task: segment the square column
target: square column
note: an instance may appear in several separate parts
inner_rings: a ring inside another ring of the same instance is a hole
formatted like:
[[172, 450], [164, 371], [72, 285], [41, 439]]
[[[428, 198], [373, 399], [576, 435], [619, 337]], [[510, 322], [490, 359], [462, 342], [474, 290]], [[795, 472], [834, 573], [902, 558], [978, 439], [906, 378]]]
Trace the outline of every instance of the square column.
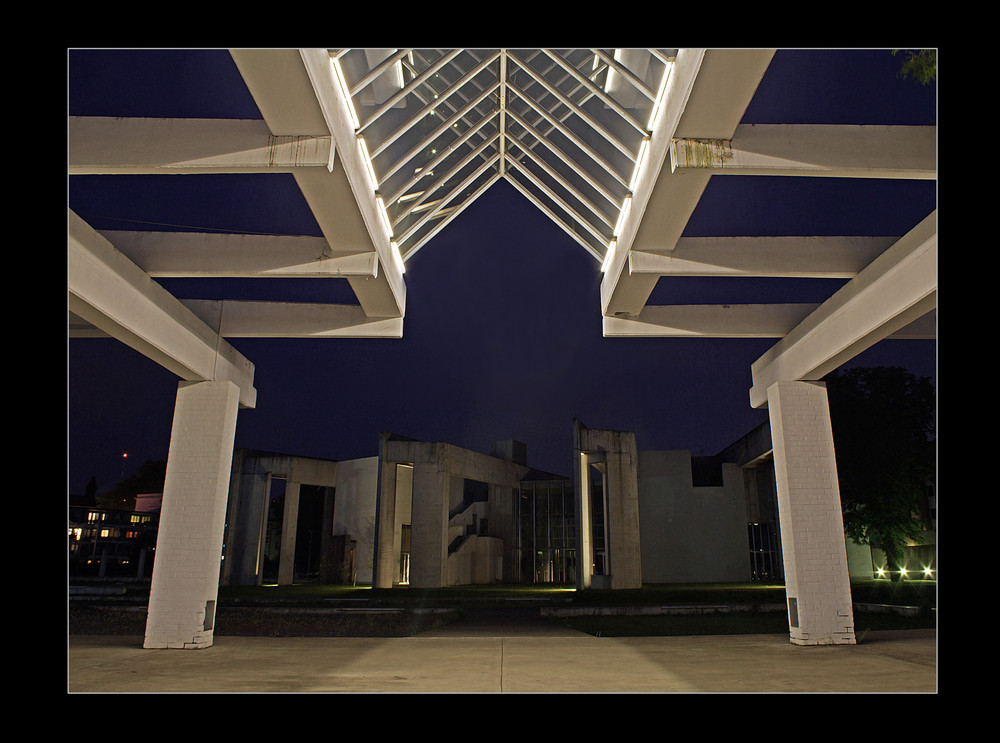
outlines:
[[398, 556], [394, 546], [394, 537], [397, 514], [397, 467], [395, 463], [384, 461], [384, 444], [380, 456], [380, 461], [376, 524], [376, 538], [373, 588], [391, 588], [396, 573]]
[[855, 644], [853, 611], [834, 445], [825, 385], [817, 382], [789, 381], [776, 383], [768, 389], [768, 407], [771, 430], [791, 643], [801, 645]]
[[578, 450], [575, 454], [576, 458], [575, 487], [576, 509], [576, 549], [577, 561], [576, 582], [577, 590], [585, 590], [591, 588], [593, 581], [594, 562], [592, 529], [593, 525], [591, 509], [592, 488], [589, 470], [592, 463], [591, 459], [593, 455]]
[[410, 586], [418, 588], [431, 588], [444, 587], [447, 582], [448, 533], [451, 476], [438, 461], [414, 463], [413, 472], [411, 550], [410, 565]]
[[181, 382], [178, 388], [164, 486], [144, 643], [145, 648], [204, 648], [212, 645], [216, 602], [220, 577], [222, 546], [239, 400], [239, 388], [231, 382]]
[[[641, 560], [639, 527], [637, 470], [638, 458], [634, 434], [629, 432], [589, 429], [575, 419], [574, 427], [576, 503], [577, 509], [577, 589], [589, 588], [632, 589], [641, 587]], [[599, 505], [603, 512], [604, 536], [604, 558], [603, 573], [599, 579], [595, 576], [595, 550], [593, 530], [596, 523], [590, 471], [592, 466], [602, 474], [602, 501]]]
[[292, 585], [294, 577], [294, 566], [297, 535], [300, 483], [288, 481], [285, 490], [278, 574], [278, 585]]

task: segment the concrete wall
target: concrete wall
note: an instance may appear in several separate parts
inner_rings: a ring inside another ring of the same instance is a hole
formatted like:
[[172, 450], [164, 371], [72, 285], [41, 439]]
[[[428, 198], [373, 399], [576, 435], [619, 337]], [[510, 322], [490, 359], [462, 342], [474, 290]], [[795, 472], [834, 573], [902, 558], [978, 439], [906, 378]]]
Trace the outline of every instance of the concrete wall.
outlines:
[[640, 451], [638, 473], [642, 568], [643, 583], [750, 581], [749, 551], [745, 492], [741, 472], [735, 464], [723, 464], [723, 486], [695, 487], [692, 483], [691, 457], [688, 451]]
[[[448, 549], [453, 537], [463, 533], [465, 521], [474, 512], [478, 517], [493, 520], [492, 508], [503, 503], [512, 504], [512, 497], [495, 498], [495, 489], [514, 490], [528, 467], [445, 443], [402, 440], [385, 437], [382, 444], [382, 471], [379, 500], [378, 572], [376, 583], [380, 588], [391, 585], [398, 570], [399, 551], [397, 537], [400, 524], [411, 523], [411, 541], [409, 571], [410, 585], [416, 587], [436, 587], [455, 585], [454, 581], [479, 581], [475, 576], [496, 573], [497, 569], [491, 566], [487, 572], [473, 566], [481, 557], [481, 545], [460, 550], [457, 557], [449, 557]], [[464, 482], [467, 478], [492, 486], [490, 500], [459, 516], [451, 523], [450, 514], [463, 504]], [[409, 498], [410, 519], [406, 520], [401, 510], [406, 508], [407, 494], [398, 486], [398, 463], [412, 464], [412, 485]], [[493, 566], [497, 564], [495, 557], [504, 554], [493, 545], [485, 548], [491, 557], [486, 560]], [[463, 555], [469, 558], [470, 565], [462, 565]]]
[[354, 567], [358, 584], [369, 584], [373, 581], [376, 503], [378, 480], [378, 456], [338, 462], [332, 531], [333, 536], [344, 535], [355, 541]]
[[[575, 478], [577, 513], [577, 589], [591, 588], [631, 589], [641, 587], [642, 583], [637, 475], [638, 453], [633, 432], [591, 429], [574, 420]], [[591, 492], [591, 469], [600, 472], [603, 478], [602, 493], [604, 516], [605, 562], [602, 573], [598, 573], [592, 533], [594, 523]]]
[[[259, 585], [269, 492], [272, 483], [279, 479], [287, 481], [285, 498], [293, 498], [296, 491], [294, 484], [334, 488], [334, 511], [329, 536], [348, 536], [355, 541], [355, 560], [356, 580], [360, 583], [371, 583], [373, 576], [375, 517], [378, 474], [378, 457], [373, 457], [340, 462], [238, 449], [233, 460], [232, 485], [230, 489], [226, 551], [222, 581], [225, 585]], [[293, 556], [295, 524], [284, 524], [282, 529], [286, 552]]]
[[488, 584], [501, 580], [502, 560], [505, 546], [500, 538], [476, 535], [469, 537], [459, 550], [448, 556], [448, 585]]

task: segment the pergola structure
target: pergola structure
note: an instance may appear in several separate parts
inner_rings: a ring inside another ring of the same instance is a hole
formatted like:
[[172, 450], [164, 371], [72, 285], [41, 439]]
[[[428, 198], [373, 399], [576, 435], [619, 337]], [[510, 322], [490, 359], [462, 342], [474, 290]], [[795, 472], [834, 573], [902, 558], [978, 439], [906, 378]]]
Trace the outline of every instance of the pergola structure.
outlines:
[[[936, 297], [936, 211], [896, 240], [866, 235], [697, 238], [682, 235], [712, 175], [784, 175], [835, 178], [936, 179], [936, 129], [932, 126], [740, 124], [775, 50], [653, 49], [490, 50], [376, 49], [233, 49], [230, 53], [263, 118], [239, 120], [69, 117], [68, 174], [291, 174], [323, 236], [96, 230], [70, 210], [68, 217], [68, 303], [70, 336], [110, 334], [180, 375], [146, 638], [148, 647], [203, 647], [211, 644], [221, 539], [237, 409], [256, 405], [252, 363], [225, 341], [237, 337], [381, 338], [402, 336], [406, 306], [405, 265], [411, 257], [498, 179], [504, 178], [563, 229], [602, 267], [601, 307], [605, 336], [776, 338], [776, 344], [752, 365], [751, 405], [770, 409], [793, 643], [853, 643], [853, 623], [826, 393], [815, 381], [884, 337], [934, 337]], [[662, 276], [835, 277], [850, 280], [822, 304], [649, 305], [652, 289]], [[176, 277], [337, 277], [350, 283], [357, 305], [184, 299], [169, 294], [154, 279]]]

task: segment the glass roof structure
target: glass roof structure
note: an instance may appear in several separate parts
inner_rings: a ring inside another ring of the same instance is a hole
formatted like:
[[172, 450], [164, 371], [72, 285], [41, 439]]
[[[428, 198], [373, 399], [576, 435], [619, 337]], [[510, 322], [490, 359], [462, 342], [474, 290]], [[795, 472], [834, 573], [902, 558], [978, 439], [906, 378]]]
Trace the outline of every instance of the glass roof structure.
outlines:
[[600, 262], [604, 260], [630, 202], [633, 182], [642, 165], [651, 134], [650, 125], [676, 55], [676, 49], [482, 49], [365, 49], [330, 49], [335, 76], [351, 103], [354, 128], [376, 189], [376, 201], [402, 259], [407, 260], [495, 181], [505, 178]]

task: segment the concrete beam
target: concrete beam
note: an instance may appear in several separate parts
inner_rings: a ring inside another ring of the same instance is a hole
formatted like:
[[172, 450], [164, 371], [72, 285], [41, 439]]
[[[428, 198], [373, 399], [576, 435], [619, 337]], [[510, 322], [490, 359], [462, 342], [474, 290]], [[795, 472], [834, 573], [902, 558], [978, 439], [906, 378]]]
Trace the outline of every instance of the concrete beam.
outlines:
[[630, 209], [617, 241], [605, 262], [601, 291], [602, 313], [606, 316], [638, 315], [656, 283], [656, 275], [628, 272], [630, 250], [673, 250], [709, 181], [710, 171], [676, 175], [663, 165], [669, 156], [669, 145], [675, 137], [731, 139], [774, 54], [774, 49], [727, 50], [680, 49], [668, 79], [664, 99], [654, 122], [647, 161], [636, 183]]
[[334, 253], [326, 238], [305, 236], [225, 234], [184, 232], [100, 231], [103, 235], [151, 277], [274, 277], [283, 278], [306, 277], [378, 277], [378, 258], [375, 252]]
[[753, 385], [750, 391], [750, 404], [756, 408], [767, 406], [767, 389], [777, 382], [817, 380], [877, 342], [904, 328], [936, 308], [937, 266], [936, 210], [808, 316], [755, 362], [751, 366]]
[[188, 174], [289, 172], [302, 167], [330, 168], [334, 155], [333, 142], [330, 136], [293, 135], [279, 136], [271, 133], [265, 122], [258, 120], [120, 118], [111, 117], [68, 117], [68, 169], [70, 175], [183, 173]]
[[182, 303], [225, 338], [248, 337], [259, 338], [402, 338], [403, 318], [369, 317], [361, 306], [328, 304], [257, 301], [210, 300], [182, 300]]
[[[603, 318], [604, 337], [705, 337], [728, 338], [778, 338], [786, 336], [804, 319], [820, 306], [815, 303], [797, 304], [664, 305], [647, 305], [637, 317]], [[888, 335], [890, 339], [932, 339], [936, 337], [936, 312], [931, 311]]]
[[659, 276], [731, 276], [809, 278], [852, 278], [895, 242], [897, 238], [848, 236], [844, 237], [782, 237], [710, 237], [680, 238], [673, 249], [632, 249], [628, 257], [630, 274], [653, 274]]
[[659, 305], [647, 306], [636, 316], [603, 318], [603, 333], [605, 337], [705, 337], [728, 338], [779, 338], [784, 336], [815, 309], [818, 304], [727, 304], [723, 305]]
[[780, 125], [740, 125], [731, 139], [675, 139], [670, 146], [671, 172], [678, 173], [696, 171], [710, 171], [715, 174], [812, 176], [858, 178], [935, 179], [937, 174], [936, 151], [936, 126]]
[[68, 308], [71, 313], [150, 358], [186, 381], [230, 381], [238, 387], [241, 406], [253, 408], [256, 402], [256, 391], [253, 385], [253, 365], [191, 311], [155, 282], [75, 213], [68, 209], [67, 283], [68, 287]]
[[405, 285], [402, 278], [404, 267], [398, 251], [391, 243], [391, 235], [378, 212], [374, 189], [364, 164], [361, 148], [350, 119], [348, 102], [334, 77], [329, 52], [324, 49], [259, 49], [235, 50], [230, 52], [272, 134], [279, 135], [332, 135], [336, 153], [331, 169], [301, 168], [294, 171], [294, 176], [324, 235], [335, 252], [376, 252], [380, 265], [377, 277], [349, 278], [352, 288], [370, 317], [402, 317], [405, 310]]

